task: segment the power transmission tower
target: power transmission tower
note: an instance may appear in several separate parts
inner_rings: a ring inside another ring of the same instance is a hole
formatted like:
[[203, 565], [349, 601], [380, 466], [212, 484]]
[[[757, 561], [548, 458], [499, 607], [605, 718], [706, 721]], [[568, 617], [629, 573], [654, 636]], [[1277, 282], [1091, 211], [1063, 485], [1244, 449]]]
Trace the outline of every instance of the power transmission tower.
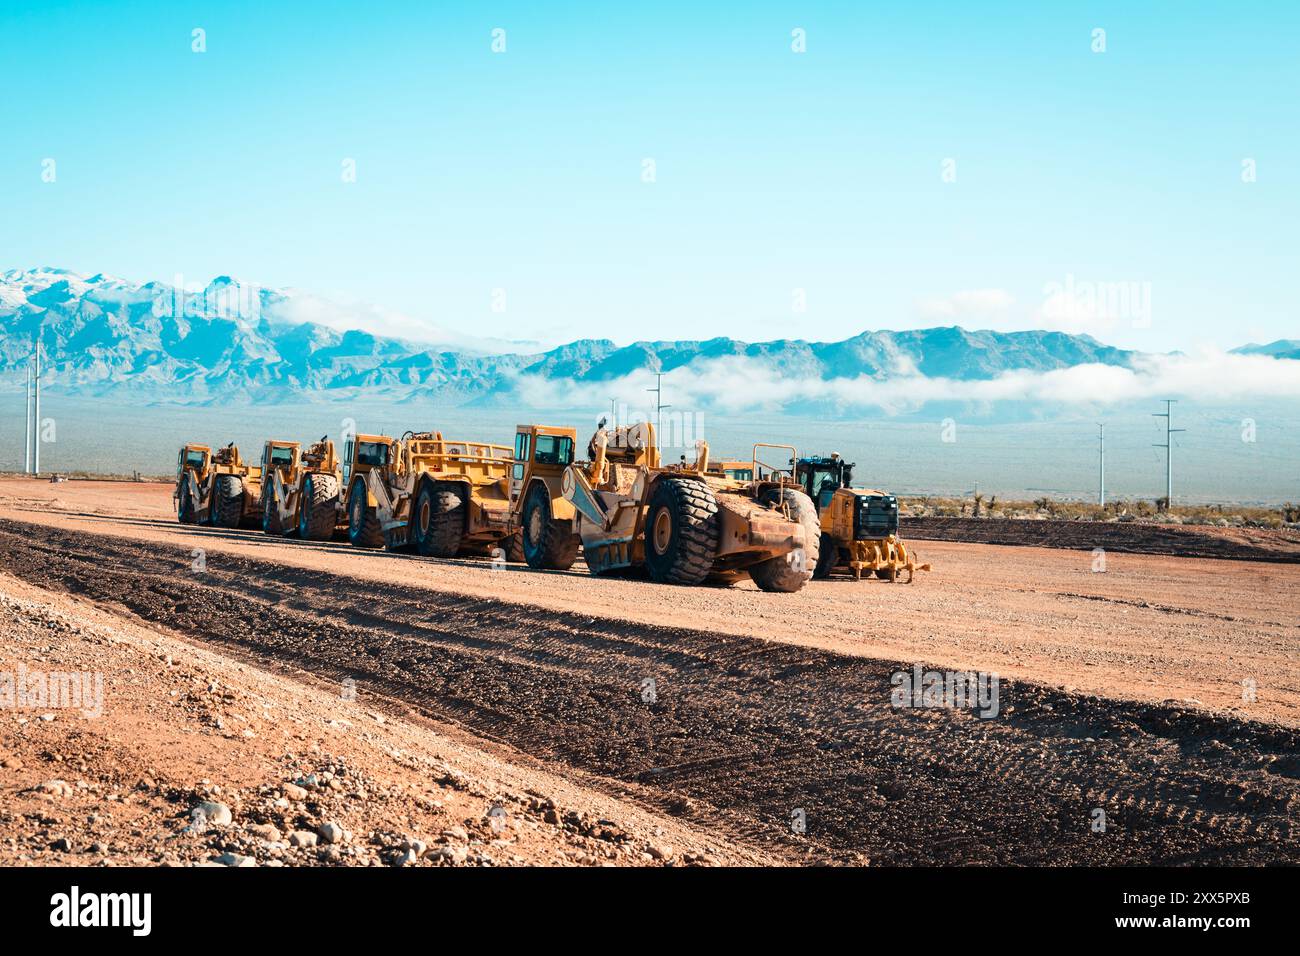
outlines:
[[33, 474], [40, 474], [40, 392], [41, 358], [40, 342], [38, 337], [36, 344], [35, 353], [34, 397], [33, 432]]
[[1172, 434], [1186, 431], [1186, 429], [1172, 429], [1172, 404], [1176, 404], [1176, 400], [1164, 400], [1166, 405], [1166, 411], [1162, 413], [1152, 413], [1153, 417], [1164, 417], [1166, 421], [1166, 442], [1162, 444], [1156, 444], [1152, 446], [1165, 448], [1167, 464], [1166, 471], [1166, 502], [1165, 507], [1168, 512], [1172, 507]]
[[32, 369], [30, 358], [26, 368], [26, 412], [25, 437], [24, 474], [31, 474], [32, 433]]

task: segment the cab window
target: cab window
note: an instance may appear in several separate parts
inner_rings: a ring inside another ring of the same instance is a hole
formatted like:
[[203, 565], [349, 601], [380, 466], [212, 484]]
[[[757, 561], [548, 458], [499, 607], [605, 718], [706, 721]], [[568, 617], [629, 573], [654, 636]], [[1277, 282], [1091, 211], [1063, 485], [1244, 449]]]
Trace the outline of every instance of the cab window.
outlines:
[[753, 472], [751, 468], [744, 469], [728, 469], [724, 472], [728, 478], [739, 481], [753, 481]]
[[293, 458], [293, 449], [290, 447], [272, 447], [270, 457], [270, 467], [287, 467], [291, 466]]
[[358, 442], [356, 456], [356, 464], [381, 467], [387, 464], [389, 447], [386, 443], [372, 442]]
[[206, 460], [206, 453], [199, 450], [188, 450], [185, 457], [185, 466], [201, 470]]
[[821, 470], [814, 473], [813, 479], [815, 492], [815, 496], [820, 497], [828, 492], [832, 493], [839, 487], [838, 476], [834, 471], [825, 470]]
[[539, 464], [566, 466], [571, 463], [573, 456], [573, 439], [567, 436], [538, 435], [537, 440], [534, 461]]
[[529, 434], [525, 432], [519, 432], [516, 436], [514, 457], [518, 461], [527, 461], [529, 458]]

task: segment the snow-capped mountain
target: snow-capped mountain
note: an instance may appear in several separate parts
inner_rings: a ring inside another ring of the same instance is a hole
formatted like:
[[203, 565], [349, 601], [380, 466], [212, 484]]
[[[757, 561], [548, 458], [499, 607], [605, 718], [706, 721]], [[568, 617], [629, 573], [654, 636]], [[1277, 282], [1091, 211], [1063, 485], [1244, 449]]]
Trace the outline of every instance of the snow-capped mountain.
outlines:
[[56, 268], [0, 274], [0, 369], [12, 383], [20, 376], [37, 338], [42, 343], [46, 385], [83, 394], [121, 394], [153, 401], [272, 400], [372, 395], [395, 399], [431, 399], [443, 404], [494, 403], [518, 400], [521, 384], [596, 385], [649, 371], [700, 370], [744, 365], [764, 369], [775, 379], [824, 380], [887, 380], [902, 375], [967, 381], [992, 379], [1011, 370], [1046, 372], [1086, 364], [1130, 367], [1138, 353], [1108, 347], [1087, 336], [1043, 331], [1004, 333], [950, 327], [898, 332], [866, 332], [838, 343], [794, 340], [748, 343], [725, 337], [701, 341], [641, 342], [620, 346], [609, 340], [579, 340], [547, 351], [491, 353], [378, 336], [358, 329], [344, 331], [299, 318], [299, 293], [248, 285], [223, 276], [192, 292], [157, 282], [138, 284], [103, 274], [87, 277]]
[[1267, 344], [1258, 344], [1252, 343], [1232, 350], [1234, 354], [1249, 355], [1263, 355], [1278, 358], [1300, 360], [1300, 340], [1294, 339], [1281, 339]]

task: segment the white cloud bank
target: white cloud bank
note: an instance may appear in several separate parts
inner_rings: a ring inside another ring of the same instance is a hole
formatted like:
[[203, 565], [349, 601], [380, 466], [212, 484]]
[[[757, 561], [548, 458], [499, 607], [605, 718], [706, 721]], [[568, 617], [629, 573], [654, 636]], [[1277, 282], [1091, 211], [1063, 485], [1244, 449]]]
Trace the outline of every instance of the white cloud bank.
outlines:
[[[967, 381], [940, 377], [927, 377], [913, 371], [880, 380], [865, 376], [829, 379], [783, 375], [758, 358], [740, 357], [700, 360], [664, 374], [664, 396], [679, 411], [709, 409], [725, 412], [778, 411], [801, 403], [826, 402], [844, 409], [874, 409], [895, 415], [915, 411], [931, 402], [962, 402], [988, 406], [1004, 402], [1077, 406], [1103, 406], [1154, 398], [1183, 398], [1206, 402], [1272, 398], [1300, 398], [1300, 361], [1206, 350], [1196, 355], [1143, 356], [1132, 368], [1090, 363], [1046, 372], [1024, 370], [1008, 371], [992, 379]], [[522, 373], [513, 383], [521, 399], [537, 408], [608, 408], [612, 399], [638, 409], [648, 403], [645, 389], [654, 385], [653, 373], [639, 372], [615, 380], [593, 383], [554, 381]]]

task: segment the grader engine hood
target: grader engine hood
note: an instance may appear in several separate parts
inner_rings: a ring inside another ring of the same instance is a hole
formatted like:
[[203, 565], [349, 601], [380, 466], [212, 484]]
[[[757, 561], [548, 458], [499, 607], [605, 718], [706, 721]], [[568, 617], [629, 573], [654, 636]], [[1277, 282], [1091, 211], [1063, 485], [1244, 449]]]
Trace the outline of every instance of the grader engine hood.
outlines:
[[853, 539], [859, 541], [881, 539], [897, 533], [899, 522], [898, 504], [895, 496], [876, 491], [855, 490], [852, 514]]

